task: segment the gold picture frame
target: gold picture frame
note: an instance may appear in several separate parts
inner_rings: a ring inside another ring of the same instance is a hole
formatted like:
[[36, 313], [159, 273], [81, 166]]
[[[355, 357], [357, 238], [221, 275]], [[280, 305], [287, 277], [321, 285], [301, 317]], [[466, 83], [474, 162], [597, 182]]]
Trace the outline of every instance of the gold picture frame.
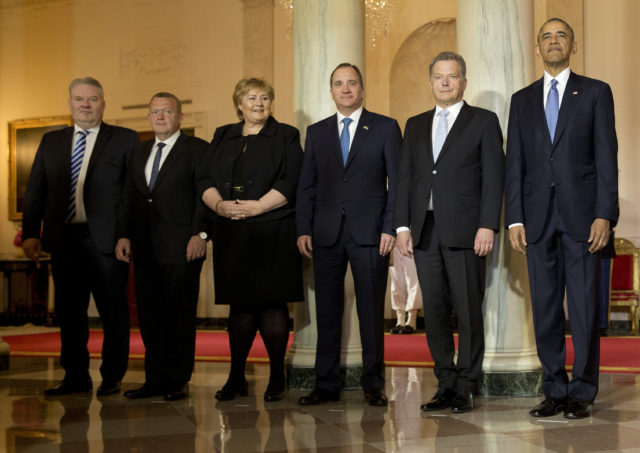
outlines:
[[16, 221], [22, 220], [22, 205], [27, 182], [38, 147], [42, 138], [45, 133], [73, 125], [72, 116], [61, 116], [57, 117], [49, 117], [9, 121], [9, 210], [9, 220]]

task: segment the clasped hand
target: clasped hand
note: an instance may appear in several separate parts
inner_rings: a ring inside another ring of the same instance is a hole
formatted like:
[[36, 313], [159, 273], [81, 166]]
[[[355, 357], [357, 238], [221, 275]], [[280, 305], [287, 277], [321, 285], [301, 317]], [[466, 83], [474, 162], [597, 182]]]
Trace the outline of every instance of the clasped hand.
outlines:
[[218, 203], [217, 210], [218, 215], [229, 218], [233, 220], [242, 220], [262, 214], [266, 211], [265, 210], [261, 202], [257, 200], [225, 200]]

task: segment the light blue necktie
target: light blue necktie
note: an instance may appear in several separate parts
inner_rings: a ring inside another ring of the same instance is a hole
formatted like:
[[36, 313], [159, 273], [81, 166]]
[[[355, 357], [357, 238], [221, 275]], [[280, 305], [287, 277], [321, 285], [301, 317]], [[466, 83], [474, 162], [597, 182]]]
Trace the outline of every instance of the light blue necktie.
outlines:
[[71, 157], [71, 186], [69, 204], [68, 202], [66, 221], [68, 222], [72, 221], [76, 214], [76, 189], [79, 176], [86, 147], [86, 139], [90, 131], [77, 131], [78, 136]]
[[156, 181], [159, 171], [160, 167], [160, 163], [162, 156], [162, 150], [166, 143], [160, 142], [157, 145], [157, 150], [152, 166], [152, 170], [148, 186], [150, 192], [152, 191]]
[[436, 162], [447, 136], [447, 118], [450, 113], [448, 110], [444, 109], [440, 111], [439, 116], [440, 116], [433, 144], [433, 154], [434, 162]]
[[344, 126], [342, 132], [340, 136], [340, 143], [342, 154], [343, 160], [343, 164], [346, 165], [347, 160], [349, 152], [350, 140], [349, 125], [353, 120], [349, 118], [343, 118], [342, 122]]
[[553, 143], [555, 134], [558, 117], [559, 109], [559, 96], [558, 91], [556, 87], [558, 83], [557, 79], [552, 79], [551, 84], [550, 91], [549, 89], [545, 110], [545, 114], [549, 132], [551, 138], [551, 142]]

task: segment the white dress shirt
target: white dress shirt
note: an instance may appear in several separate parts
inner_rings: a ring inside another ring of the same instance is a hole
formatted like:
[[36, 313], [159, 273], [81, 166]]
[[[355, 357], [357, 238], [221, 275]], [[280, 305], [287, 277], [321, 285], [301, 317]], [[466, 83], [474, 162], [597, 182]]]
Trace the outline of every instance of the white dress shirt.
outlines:
[[157, 153], [159, 143], [165, 143], [162, 153], [160, 161], [159, 170], [161, 169], [163, 164], [176, 142], [180, 134], [180, 129], [167, 139], [162, 141], [156, 137], [154, 145], [146, 163], [145, 170], [145, 178], [148, 185], [151, 177], [152, 172], [153, 162]]
[[[100, 129], [100, 125], [86, 130], [91, 132], [86, 137], [86, 143], [80, 171], [78, 175], [78, 179], [76, 187], [75, 202], [76, 212], [74, 217], [69, 223], [83, 223], [87, 222], [87, 218], [84, 203], [83, 190], [90, 158]], [[71, 153], [72, 153], [77, 141], [79, 132], [86, 131], [77, 125], [74, 125], [74, 133], [71, 148]]]
[[[363, 107], [361, 106], [349, 116], [352, 121], [349, 125], [349, 131], [350, 137], [349, 150], [352, 144], [357, 128], [363, 109]], [[347, 117], [339, 112], [337, 112], [338, 132], [338, 136], [340, 136], [344, 127], [343, 119]]]

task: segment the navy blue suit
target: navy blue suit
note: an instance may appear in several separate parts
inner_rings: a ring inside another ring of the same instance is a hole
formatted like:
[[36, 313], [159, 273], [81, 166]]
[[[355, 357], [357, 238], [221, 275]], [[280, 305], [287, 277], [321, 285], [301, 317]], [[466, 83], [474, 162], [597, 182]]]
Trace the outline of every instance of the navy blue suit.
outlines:
[[[591, 226], [596, 218], [608, 219], [613, 227], [618, 219], [617, 142], [615, 129], [613, 100], [610, 87], [603, 82], [571, 73], [562, 98], [554, 141], [550, 138], [543, 107], [543, 78], [513, 95], [509, 119], [506, 162], [505, 224], [524, 223], [527, 242], [527, 255], [537, 347], [544, 371], [543, 389], [547, 397], [580, 399], [593, 402], [598, 390], [599, 340], [598, 317], [598, 279], [599, 253], [590, 254], [588, 241]], [[565, 368], [564, 314], [562, 305], [566, 286], [570, 324], [576, 356], [570, 383]]]
[[338, 133], [337, 114], [309, 126], [307, 132], [304, 157], [297, 191], [296, 220], [298, 236], [308, 235], [312, 236], [318, 335], [315, 367], [317, 376], [316, 387], [335, 392], [340, 390], [340, 356], [342, 319], [344, 304], [344, 280], [348, 261], [353, 273], [363, 355], [364, 372], [361, 383], [365, 391], [382, 388], [384, 384], [383, 370], [384, 366], [384, 305], [389, 257], [379, 255], [381, 233], [395, 235], [392, 225], [396, 170], [401, 143], [401, 133], [397, 122], [390, 118], [363, 110], [355, 133], [346, 164], [343, 164]]

